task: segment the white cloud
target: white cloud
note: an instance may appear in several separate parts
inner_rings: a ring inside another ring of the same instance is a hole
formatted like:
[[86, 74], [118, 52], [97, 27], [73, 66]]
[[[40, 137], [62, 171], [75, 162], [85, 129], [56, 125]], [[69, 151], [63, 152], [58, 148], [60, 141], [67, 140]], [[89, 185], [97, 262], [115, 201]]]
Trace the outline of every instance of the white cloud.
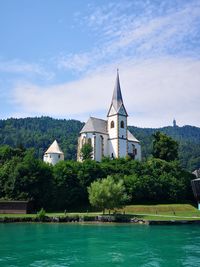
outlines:
[[41, 65], [33, 63], [29, 63], [23, 62], [21, 60], [13, 59], [15, 60], [5, 61], [0, 61], [0, 72], [5, 73], [13, 73], [17, 74], [30, 75], [28, 74], [34, 75], [41, 76], [47, 79], [52, 79], [54, 76], [55, 75], [51, 72], [46, 71]]
[[[191, 124], [200, 126], [200, 110], [199, 108], [200, 94], [199, 88], [200, 84], [200, 61], [186, 58], [176, 58], [164, 57], [164, 58], [141, 61], [126, 61], [120, 64], [120, 72], [122, 92], [129, 115], [129, 124], [144, 127], [153, 127], [162, 126], [167, 123], [171, 123], [175, 116], [178, 124]], [[38, 115], [49, 115], [55, 117], [61, 117], [87, 120], [89, 115], [105, 117], [111, 101], [115, 78], [115, 67], [110, 65], [101, 70], [89, 74], [79, 81], [43, 88], [30, 84], [18, 84], [14, 90], [13, 101], [18, 105], [20, 113]]]

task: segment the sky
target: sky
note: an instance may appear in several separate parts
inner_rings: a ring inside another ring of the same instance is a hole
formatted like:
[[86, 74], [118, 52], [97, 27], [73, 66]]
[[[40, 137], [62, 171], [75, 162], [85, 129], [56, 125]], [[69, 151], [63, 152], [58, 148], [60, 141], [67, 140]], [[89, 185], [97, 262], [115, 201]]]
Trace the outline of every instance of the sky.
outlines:
[[76, 0], [0, 0], [0, 119], [48, 116], [55, 118], [75, 119], [85, 121], [91, 116], [105, 119], [110, 106], [116, 78], [118, 68], [124, 104], [129, 114], [128, 123], [140, 127], [159, 127], [171, 125], [174, 118], [179, 126], [188, 125], [200, 126], [200, 0]]

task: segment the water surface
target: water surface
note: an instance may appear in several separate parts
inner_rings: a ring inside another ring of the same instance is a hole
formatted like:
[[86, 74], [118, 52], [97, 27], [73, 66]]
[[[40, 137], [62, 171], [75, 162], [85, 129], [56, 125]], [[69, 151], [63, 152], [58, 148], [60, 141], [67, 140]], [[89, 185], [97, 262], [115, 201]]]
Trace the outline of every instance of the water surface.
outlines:
[[165, 226], [127, 225], [110, 225], [106, 224], [96, 225], [64, 224], [0, 224], [0, 267], [10, 266], [25, 267], [29, 266], [34, 267], [46, 266], [51, 267], [66, 266], [79, 267], [77, 266], [92, 267], [108, 267], [118, 267], [123, 266], [130, 267], [134, 266], [151, 267], [174, 267], [185, 266], [200, 267], [200, 227], [196, 225]]

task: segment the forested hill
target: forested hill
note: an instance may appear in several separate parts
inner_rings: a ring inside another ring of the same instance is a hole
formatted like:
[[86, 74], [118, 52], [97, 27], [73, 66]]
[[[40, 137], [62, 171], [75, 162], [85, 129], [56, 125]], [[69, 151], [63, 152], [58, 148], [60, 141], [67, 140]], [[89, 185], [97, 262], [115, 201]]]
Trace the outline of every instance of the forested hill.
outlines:
[[[39, 118], [12, 119], [0, 120], [0, 145], [7, 144], [13, 147], [19, 146], [23, 146], [27, 148], [34, 147], [38, 157], [42, 158], [44, 152], [55, 139], [58, 141], [65, 155], [65, 159], [76, 159], [77, 138], [80, 131], [84, 124], [79, 121], [73, 120], [64, 120], [53, 119], [49, 117], [41, 117]], [[176, 127], [165, 127], [156, 129], [154, 128], [141, 128], [130, 126], [129, 130], [141, 141], [143, 157], [148, 157], [151, 153], [152, 134], [157, 131], [160, 131], [170, 136], [179, 142], [180, 146], [179, 153], [181, 164], [190, 171], [200, 167], [200, 128], [192, 126]]]
[[179, 143], [179, 158], [182, 166], [190, 171], [196, 170], [195, 169], [200, 167], [200, 128], [193, 126], [185, 125], [187, 126], [179, 127], [178, 126], [174, 127], [170, 126], [161, 128], [140, 128], [132, 126], [129, 127], [129, 130], [141, 141], [143, 158], [147, 158], [151, 154], [152, 148], [152, 141], [153, 139], [152, 134], [158, 131], [162, 132], [170, 136]]
[[42, 117], [38, 118], [34, 118], [14, 119], [0, 120], [0, 145], [7, 144], [13, 147], [19, 146], [23, 146], [27, 148], [35, 148], [36, 153], [38, 157], [42, 158], [44, 153], [52, 142], [56, 139], [64, 153], [66, 159], [76, 159], [77, 139], [79, 133], [84, 124], [79, 121], [73, 120], [64, 120], [53, 119], [49, 117]]

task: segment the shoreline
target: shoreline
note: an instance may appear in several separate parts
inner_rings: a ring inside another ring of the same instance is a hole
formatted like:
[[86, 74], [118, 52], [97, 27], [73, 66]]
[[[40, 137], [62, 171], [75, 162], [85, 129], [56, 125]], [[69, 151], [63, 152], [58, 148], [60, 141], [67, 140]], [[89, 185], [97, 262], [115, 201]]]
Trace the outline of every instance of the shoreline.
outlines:
[[104, 215], [106, 216], [91, 216], [81, 217], [77, 216], [71, 217], [67, 216], [51, 217], [47, 216], [40, 218], [36, 216], [36, 217], [2, 217], [0, 219], [0, 223], [56, 223], [75, 224], [73, 223], [80, 224], [114, 224], [112, 223], [119, 225], [123, 224], [148, 225], [174, 225], [199, 224], [200, 226], [200, 220], [194, 219], [188, 220], [184, 219], [176, 220], [149, 220], [143, 219], [127, 216], [110, 216]]

